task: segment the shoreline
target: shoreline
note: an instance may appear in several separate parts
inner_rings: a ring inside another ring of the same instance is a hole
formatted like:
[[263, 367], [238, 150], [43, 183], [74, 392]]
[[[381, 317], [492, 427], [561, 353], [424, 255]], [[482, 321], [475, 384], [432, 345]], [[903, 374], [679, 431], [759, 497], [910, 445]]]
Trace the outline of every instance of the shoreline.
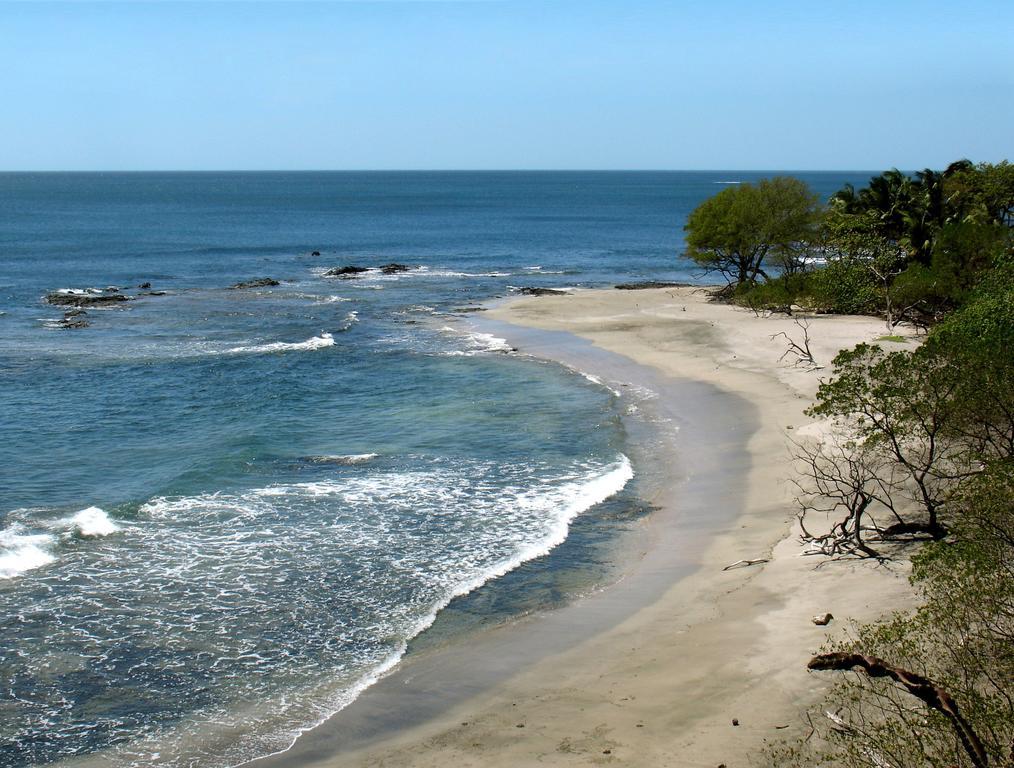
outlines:
[[[557, 362], [604, 381], [652, 389], [658, 396], [651, 406], [679, 426], [675, 449], [658, 462], [669, 467], [642, 533], [646, 547], [626, 564], [619, 582], [565, 606], [483, 631], [463, 648], [454, 644], [407, 659], [346, 709], [301, 736], [288, 751], [247, 763], [254, 766], [438, 766], [450, 761], [471, 765], [626, 763], [634, 765], [741, 765], [767, 740], [793, 734], [800, 710], [824, 687], [822, 680], [806, 676], [805, 659], [849, 618], [868, 620], [911, 601], [905, 574], [846, 563], [814, 572], [814, 560], [803, 561], [790, 533], [793, 510], [788, 489], [787, 430], [801, 427], [819, 375], [776, 362], [785, 346], [769, 335], [797, 330], [789, 317], [758, 318], [745, 310], [707, 303], [698, 288], [666, 288], [639, 291], [589, 290], [562, 296], [515, 298], [494, 307], [474, 324], [505, 338], [524, 353]], [[814, 353], [829, 360], [837, 349], [879, 337], [883, 325], [873, 318], [826, 317], [813, 322]], [[736, 560], [761, 557], [772, 562], [746, 569], [720, 570]], [[828, 610], [838, 617], [831, 628], [814, 627], [808, 617]]]

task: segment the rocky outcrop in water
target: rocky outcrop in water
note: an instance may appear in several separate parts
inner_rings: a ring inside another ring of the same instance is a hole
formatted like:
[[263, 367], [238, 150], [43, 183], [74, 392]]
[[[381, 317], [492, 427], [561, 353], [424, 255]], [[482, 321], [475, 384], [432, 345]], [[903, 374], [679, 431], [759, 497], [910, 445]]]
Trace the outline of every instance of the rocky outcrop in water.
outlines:
[[46, 303], [57, 306], [84, 307], [91, 307], [112, 306], [129, 301], [130, 297], [118, 292], [117, 288], [115, 292], [108, 289], [88, 289], [86, 290], [64, 290], [52, 292], [45, 296]]
[[551, 295], [568, 295], [567, 291], [557, 289], [537, 287], [522, 287], [518, 289], [518, 294], [536, 296]]
[[370, 271], [368, 268], [356, 266], [343, 266], [339, 267], [333, 268], [324, 273], [324, 277], [341, 277], [346, 278], [353, 277], [359, 274]]
[[56, 324], [63, 329], [77, 329], [89, 327], [90, 322], [87, 318], [87, 312], [79, 308], [75, 308], [65, 312], [63, 318]]
[[233, 289], [245, 289], [267, 287], [271, 287], [280, 285], [279, 281], [272, 278], [265, 277], [237, 283], [230, 287]]
[[382, 273], [386, 275], [401, 273], [410, 271], [410, 267], [406, 265], [397, 263], [392, 263], [383, 265], [379, 268]]

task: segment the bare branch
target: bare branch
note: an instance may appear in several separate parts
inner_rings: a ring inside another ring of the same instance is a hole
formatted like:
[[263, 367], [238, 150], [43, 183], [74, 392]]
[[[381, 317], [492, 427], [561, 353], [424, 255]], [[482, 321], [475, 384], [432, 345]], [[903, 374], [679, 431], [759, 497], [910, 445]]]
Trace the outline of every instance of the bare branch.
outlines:
[[795, 358], [793, 365], [797, 367], [804, 367], [808, 370], [818, 370], [822, 368], [816, 361], [810, 348], [809, 323], [805, 318], [794, 318], [794, 324], [802, 330], [802, 339], [797, 342], [784, 331], [769, 336], [773, 340], [779, 337], [784, 337], [788, 343], [788, 348], [779, 359], [779, 362], [790, 356]]

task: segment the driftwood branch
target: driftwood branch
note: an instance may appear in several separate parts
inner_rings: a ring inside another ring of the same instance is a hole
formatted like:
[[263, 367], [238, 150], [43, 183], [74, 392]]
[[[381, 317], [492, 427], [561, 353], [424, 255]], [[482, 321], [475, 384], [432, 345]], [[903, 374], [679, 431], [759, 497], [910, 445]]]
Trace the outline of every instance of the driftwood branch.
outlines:
[[814, 656], [807, 665], [809, 670], [834, 670], [845, 671], [859, 667], [872, 678], [887, 677], [902, 685], [909, 693], [923, 701], [927, 706], [948, 718], [975, 768], [988, 768], [988, 757], [985, 748], [976, 733], [960, 713], [958, 705], [947, 692], [927, 678], [899, 667], [894, 666], [877, 657], [858, 654], [837, 652]]
[[756, 559], [742, 559], [728, 565], [721, 570], [725, 571], [740, 567], [745, 567], [768, 562], [770, 561], [766, 558], [760, 558]]

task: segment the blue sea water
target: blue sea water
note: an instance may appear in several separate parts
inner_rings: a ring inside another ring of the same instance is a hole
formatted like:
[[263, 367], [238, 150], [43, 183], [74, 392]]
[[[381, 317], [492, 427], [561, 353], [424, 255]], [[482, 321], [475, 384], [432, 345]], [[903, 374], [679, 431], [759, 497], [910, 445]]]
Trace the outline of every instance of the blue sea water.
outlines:
[[[343, 707], [402, 656], [408, 644], [449, 602], [512, 570], [542, 564], [527, 583], [533, 591], [554, 573], [587, 566], [605, 530], [643, 510], [616, 393], [569, 370], [512, 353], [503, 341], [470, 328], [468, 308], [523, 286], [590, 287], [634, 280], [695, 280], [698, 274], [682, 257], [682, 223], [695, 205], [730, 181], [750, 181], [765, 173], [708, 172], [0, 174], [0, 683], [0, 767], [57, 764], [99, 756], [105, 765], [227, 766], [286, 747], [295, 734]], [[110, 287], [135, 298], [111, 308], [86, 310], [87, 328], [61, 328], [62, 309], [42, 301], [48, 292]], [[798, 173], [823, 196], [870, 173]], [[346, 264], [372, 268], [353, 280], [325, 276], [326, 270]], [[278, 286], [231, 290], [231, 284], [260, 277], [277, 278]], [[384, 274], [375, 268], [394, 261], [411, 267], [406, 273]], [[141, 295], [144, 282], [163, 295]]]

